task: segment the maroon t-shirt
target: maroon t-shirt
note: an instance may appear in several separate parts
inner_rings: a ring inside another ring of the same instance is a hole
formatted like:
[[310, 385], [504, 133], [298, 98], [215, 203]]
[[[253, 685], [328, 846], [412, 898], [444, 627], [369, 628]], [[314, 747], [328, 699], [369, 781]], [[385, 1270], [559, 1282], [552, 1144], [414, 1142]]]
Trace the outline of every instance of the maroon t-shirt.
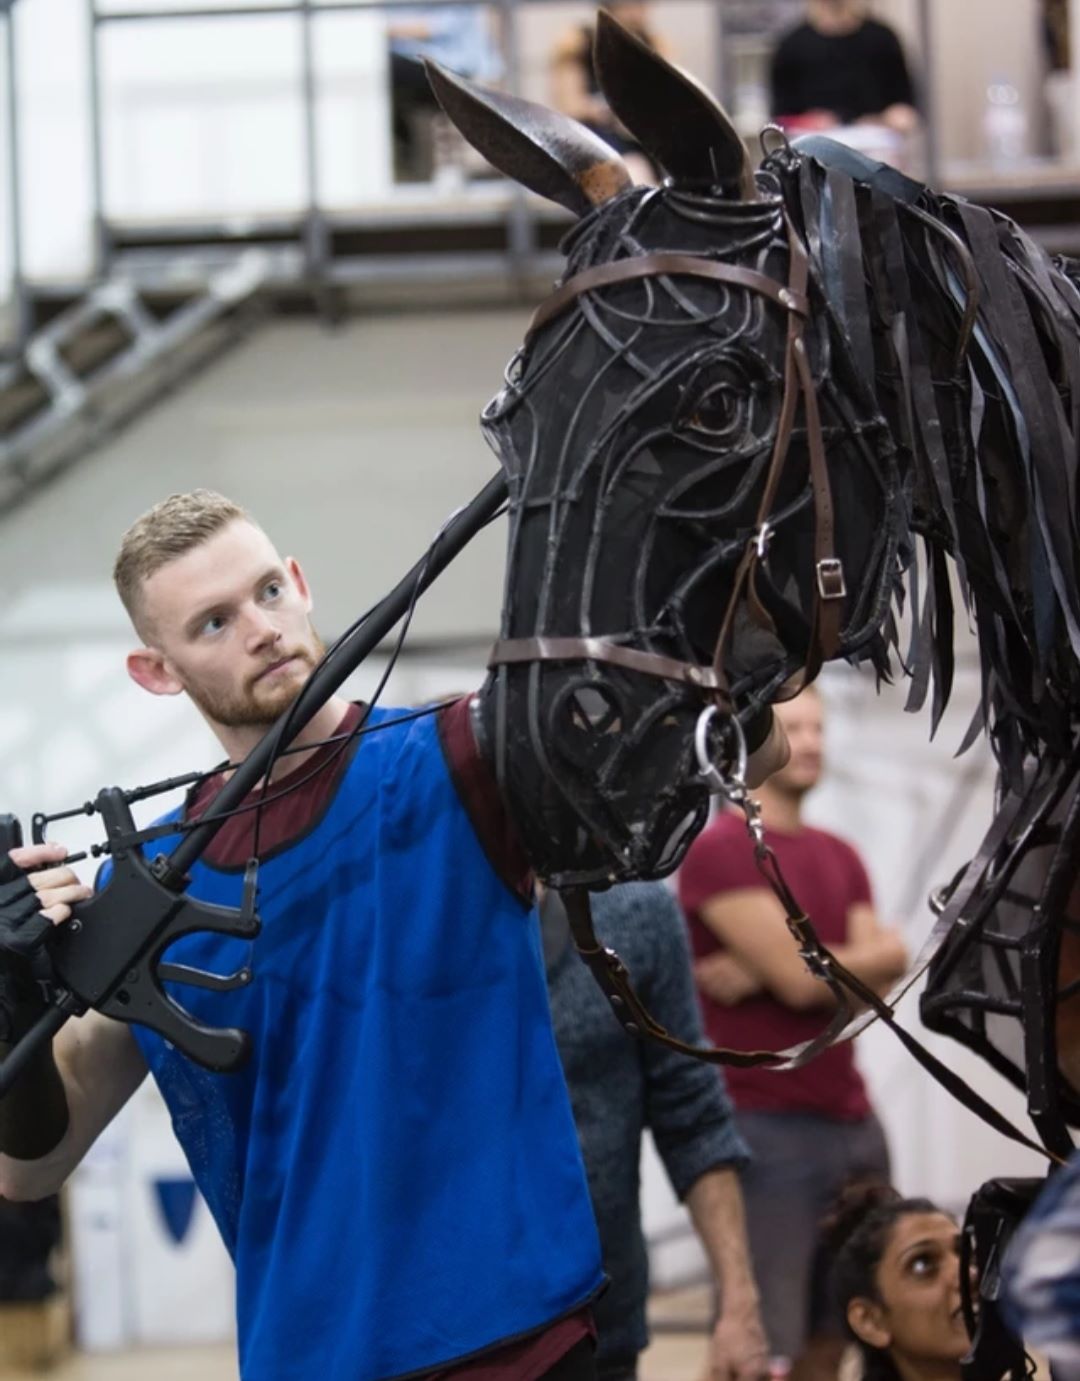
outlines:
[[[826, 946], [842, 945], [848, 940], [848, 911], [854, 904], [872, 902], [871, 888], [865, 869], [853, 848], [837, 836], [805, 826], [797, 834], [766, 833], [788, 885]], [[865, 1086], [856, 1066], [851, 1042], [831, 1047], [799, 1070], [725, 1069], [727, 1085], [738, 1110], [811, 1112], [842, 1121], [859, 1120], [871, 1112]], [[679, 875], [679, 897], [687, 917], [694, 956], [699, 959], [725, 948], [700, 917], [701, 909], [710, 899], [733, 891], [768, 888], [757, 866], [742, 814], [725, 810], [692, 844]], [[829, 1022], [828, 1010], [794, 1010], [768, 994], [755, 995], [729, 1008], [700, 995], [707, 1035], [715, 1044], [736, 1049], [783, 1049], [817, 1036]]]
[[[528, 892], [532, 881], [523, 852], [517, 843], [490, 771], [477, 750], [469, 722], [468, 699], [461, 699], [440, 710], [440, 736], [453, 779], [491, 863], [509, 884]], [[362, 737], [343, 748], [340, 742], [317, 748], [308, 759], [270, 784], [259, 824], [259, 854], [264, 858], [306, 834], [329, 806], [352, 753], [364, 751]], [[584, 1338], [596, 1336], [590, 1312], [585, 1308], [528, 1337], [494, 1349], [473, 1360], [432, 1374], [428, 1381], [536, 1381]], [[229, 818], [203, 854], [205, 862], [220, 869], [242, 870], [253, 850], [255, 810]], [[199, 819], [225, 784], [222, 775], [205, 781], [190, 797], [186, 809], [187, 819]], [[335, 733], [344, 734], [357, 727], [362, 711], [360, 705], [350, 705]], [[247, 806], [259, 801], [261, 790], [254, 791], [240, 804]]]

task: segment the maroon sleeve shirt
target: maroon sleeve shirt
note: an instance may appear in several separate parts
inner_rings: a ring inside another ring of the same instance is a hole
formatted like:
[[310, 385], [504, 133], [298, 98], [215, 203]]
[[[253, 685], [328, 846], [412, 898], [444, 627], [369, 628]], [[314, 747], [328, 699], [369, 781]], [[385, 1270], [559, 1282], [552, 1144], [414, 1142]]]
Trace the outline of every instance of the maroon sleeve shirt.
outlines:
[[[826, 946], [844, 945], [848, 938], [848, 914], [852, 905], [871, 902], [870, 882], [855, 849], [835, 835], [807, 826], [794, 835], [769, 830], [766, 836], [787, 882]], [[726, 1068], [725, 1077], [735, 1105], [741, 1111], [809, 1112], [841, 1121], [862, 1120], [871, 1110], [865, 1086], [856, 1065], [851, 1041], [830, 1047], [800, 1069], [784, 1070]], [[678, 876], [679, 898], [687, 918], [693, 955], [698, 959], [725, 948], [701, 916], [709, 900], [739, 891], [769, 889], [758, 868], [742, 814], [726, 810], [693, 842]], [[828, 1007], [797, 1011], [764, 991], [728, 1007], [699, 995], [707, 1034], [714, 1044], [742, 1050], [780, 1050], [817, 1036], [832, 1018]]]

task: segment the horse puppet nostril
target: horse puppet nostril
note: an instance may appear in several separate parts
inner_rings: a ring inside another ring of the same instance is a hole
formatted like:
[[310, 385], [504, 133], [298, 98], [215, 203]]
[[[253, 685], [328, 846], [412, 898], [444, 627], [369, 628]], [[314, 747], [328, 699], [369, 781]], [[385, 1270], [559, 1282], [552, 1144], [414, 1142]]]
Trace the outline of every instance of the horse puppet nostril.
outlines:
[[554, 741], [563, 755], [575, 764], [596, 771], [608, 761], [620, 743], [626, 723], [625, 709], [615, 689], [606, 683], [598, 683], [586, 678], [575, 678], [559, 691], [551, 705], [550, 722], [554, 732]]

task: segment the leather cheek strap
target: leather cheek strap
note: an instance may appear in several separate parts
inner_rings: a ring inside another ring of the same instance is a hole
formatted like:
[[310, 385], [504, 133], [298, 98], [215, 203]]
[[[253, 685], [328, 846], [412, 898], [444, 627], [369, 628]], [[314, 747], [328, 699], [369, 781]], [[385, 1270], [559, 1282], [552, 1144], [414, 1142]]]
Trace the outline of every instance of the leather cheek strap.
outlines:
[[[614, 1014], [629, 1035], [647, 1039], [702, 1062], [740, 1068], [761, 1067], [797, 1068], [814, 1058], [837, 1039], [851, 1016], [851, 1010], [838, 983], [828, 974], [821, 974], [838, 1000], [832, 1019], [824, 1030], [812, 1039], [783, 1051], [737, 1050], [724, 1047], [704, 1047], [686, 1042], [673, 1035], [651, 1015], [634, 988], [629, 972], [615, 951], [601, 945], [593, 926], [589, 893], [583, 888], [568, 888], [561, 891], [576, 949], [609, 1001]], [[806, 932], [799, 936], [805, 951], [816, 938], [808, 920], [803, 916], [799, 918]]]
[[[756, 623], [775, 634], [775, 626], [756, 591], [755, 572], [763, 558], [764, 536], [788, 455], [801, 394], [802, 399], [815, 520], [815, 560], [812, 614], [806, 664], [788, 689], [791, 696], [815, 679], [823, 663], [837, 654], [841, 641], [842, 618], [846, 593], [841, 564], [835, 554], [835, 518], [818, 400], [805, 343], [805, 316], [791, 312], [785, 354], [784, 389], [773, 452], [757, 513], [757, 533], [763, 539], [750, 542], [734, 578], [732, 593], [716, 645], [713, 668], [715, 675], [723, 675], [723, 661], [741, 592], [745, 585], [747, 606]], [[794, 300], [806, 300], [809, 275], [808, 251], [787, 221], [790, 258], [790, 294]]]

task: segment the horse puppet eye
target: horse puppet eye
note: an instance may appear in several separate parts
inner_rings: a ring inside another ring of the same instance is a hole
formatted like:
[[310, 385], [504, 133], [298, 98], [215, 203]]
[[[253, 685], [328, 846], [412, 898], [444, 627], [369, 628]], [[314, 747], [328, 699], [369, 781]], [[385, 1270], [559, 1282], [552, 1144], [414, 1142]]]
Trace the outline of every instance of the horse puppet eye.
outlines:
[[735, 358], [727, 358], [702, 367], [684, 388], [675, 422], [680, 430], [696, 433], [703, 439], [730, 447], [737, 447], [751, 440], [762, 415], [760, 404], [764, 383]]
[[720, 384], [711, 388], [697, 400], [693, 414], [684, 424], [694, 429], [720, 437], [724, 436], [737, 428], [741, 419], [740, 399], [728, 384]]

